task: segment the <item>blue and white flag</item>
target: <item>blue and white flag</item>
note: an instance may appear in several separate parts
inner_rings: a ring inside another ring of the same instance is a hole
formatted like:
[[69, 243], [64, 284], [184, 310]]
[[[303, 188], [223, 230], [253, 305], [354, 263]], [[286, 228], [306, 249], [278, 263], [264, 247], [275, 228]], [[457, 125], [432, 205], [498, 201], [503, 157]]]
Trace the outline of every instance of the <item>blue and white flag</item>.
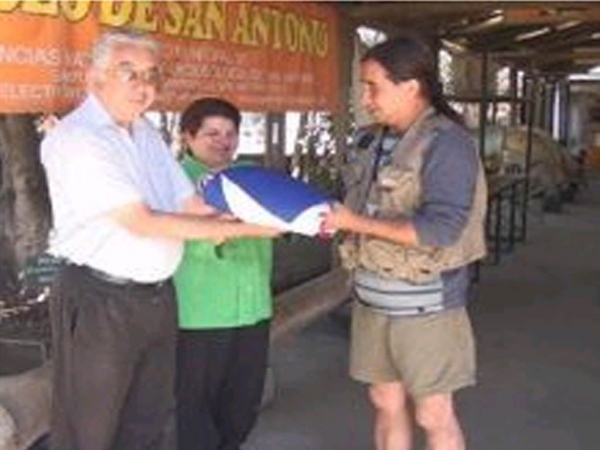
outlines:
[[320, 234], [323, 214], [330, 211], [332, 199], [309, 184], [278, 171], [257, 166], [237, 166], [223, 170], [204, 180], [202, 190], [205, 202], [221, 211], [229, 213], [243, 221], [272, 227], [309, 236]]

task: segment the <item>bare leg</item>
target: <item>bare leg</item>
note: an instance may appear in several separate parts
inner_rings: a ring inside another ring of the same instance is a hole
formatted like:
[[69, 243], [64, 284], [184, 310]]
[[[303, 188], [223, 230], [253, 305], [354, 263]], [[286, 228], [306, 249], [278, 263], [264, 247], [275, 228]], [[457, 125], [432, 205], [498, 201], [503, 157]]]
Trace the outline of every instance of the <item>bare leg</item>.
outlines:
[[446, 394], [435, 394], [416, 400], [416, 419], [418, 424], [425, 430], [427, 437], [427, 450], [465, 450], [465, 444], [464, 437], [454, 410], [452, 393]]
[[376, 450], [409, 450], [412, 438], [411, 433], [411, 424], [409, 414], [407, 408], [407, 395], [405, 390], [400, 382], [374, 384], [369, 387], [369, 396], [372, 404], [375, 410], [375, 425], [374, 434]]

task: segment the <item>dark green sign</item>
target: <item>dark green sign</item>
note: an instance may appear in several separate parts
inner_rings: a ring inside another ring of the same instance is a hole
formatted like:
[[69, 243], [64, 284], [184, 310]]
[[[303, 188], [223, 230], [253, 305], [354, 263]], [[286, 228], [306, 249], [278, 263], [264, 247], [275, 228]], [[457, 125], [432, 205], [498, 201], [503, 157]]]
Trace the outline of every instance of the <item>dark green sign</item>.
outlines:
[[24, 269], [24, 283], [29, 286], [41, 287], [51, 285], [64, 264], [63, 260], [44, 253], [35, 258], [31, 259]]

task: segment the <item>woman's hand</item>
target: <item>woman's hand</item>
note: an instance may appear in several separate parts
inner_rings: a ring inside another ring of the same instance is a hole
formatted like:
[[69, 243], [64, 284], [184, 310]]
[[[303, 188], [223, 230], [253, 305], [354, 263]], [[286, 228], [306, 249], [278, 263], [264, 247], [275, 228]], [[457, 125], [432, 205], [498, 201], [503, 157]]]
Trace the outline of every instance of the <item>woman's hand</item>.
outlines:
[[218, 212], [214, 215], [217, 217], [222, 220], [230, 222], [240, 222], [240, 220], [232, 214], [231, 213], [219, 212]]
[[216, 225], [219, 229], [220, 232], [211, 240], [216, 244], [221, 244], [230, 239], [249, 238], [274, 238], [284, 233], [285, 231], [279, 228], [249, 223], [241, 222], [237, 219], [224, 221], [219, 217], [220, 225]]

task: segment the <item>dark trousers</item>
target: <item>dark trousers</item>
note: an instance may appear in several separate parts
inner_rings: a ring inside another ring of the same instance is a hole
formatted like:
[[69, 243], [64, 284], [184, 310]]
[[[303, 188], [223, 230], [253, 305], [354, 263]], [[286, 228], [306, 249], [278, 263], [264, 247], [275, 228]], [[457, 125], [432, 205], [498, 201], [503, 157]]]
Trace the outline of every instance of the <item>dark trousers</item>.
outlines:
[[178, 337], [177, 356], [177, 381], [176, 385], [178, 437], [178, 450], [239, 450], [241, 445], [246, 439], [257, 419], [262, 396], [268, 357], [269, 333], [269, 321], [264, 321], [254, 326], [236, 328], [201, 330], [180, 330]]
[[169, 282], [155, 286], [133, 284], [122, 286], [92, 277], [86, 270], [76, 266], [66, 266], [59, 277], [51, 303], [51, 315], [53, 335], [53, 365], [54, 369], [51, 435], [51, 449], [56, 450], [169, 450], [175, 449], [174, 398], [176, 316], [173, 285]]

